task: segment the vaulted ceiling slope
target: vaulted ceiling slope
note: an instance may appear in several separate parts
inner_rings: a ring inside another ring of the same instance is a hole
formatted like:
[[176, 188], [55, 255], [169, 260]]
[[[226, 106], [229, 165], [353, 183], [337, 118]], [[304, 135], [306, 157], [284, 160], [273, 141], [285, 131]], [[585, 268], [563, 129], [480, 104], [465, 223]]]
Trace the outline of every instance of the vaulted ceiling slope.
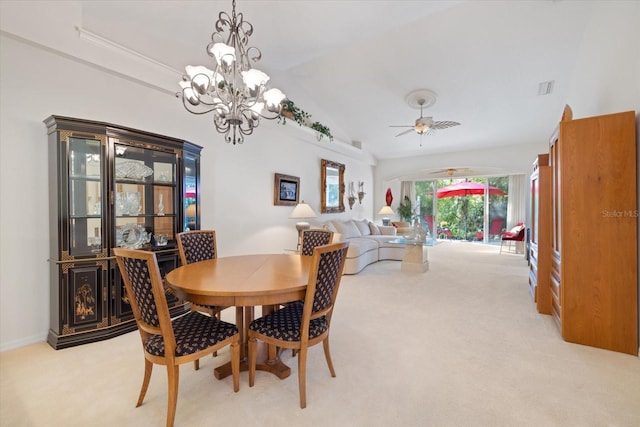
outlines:
[[[236, 11], [255, 26], [250, 44], [261, 49], [263, 57], [259, 67], [272, 76], [272, 85], [281, 89], [314, 119], [328, 126], [337, 140], [349, 144], [356, 142], [380, 160], [442, 152], [452, 152], [545, 141], [555, 126], [562, 110], [592, 5], [591, 1], [382, 1], [268, 1], [237, 1]], [[91, 1], [73, 2], [79, 10], [78, 22], [54, 23], [58, 25], [77, 26], [154, 60], [175, 74], [175, 86], [162, 88], [168, 91], [178, 91], [177, 82], [186, 65], [214, 65], [205, 50], [219, 12], [231, 13], [231, 1]], [[421, 113], [407, 104], [404, 98], [410, 91], [421, 88], [429, 89], [438, 94], [435, 104], [424, 111], [424, 115], [439, 120], [457, 121], [462, 125], [420, 137], [415, 132], [396, 137], [401, 130], [388, 125], [412, 125]], [[538, 96], [539, 83], [554, 80], [552, 94]]]

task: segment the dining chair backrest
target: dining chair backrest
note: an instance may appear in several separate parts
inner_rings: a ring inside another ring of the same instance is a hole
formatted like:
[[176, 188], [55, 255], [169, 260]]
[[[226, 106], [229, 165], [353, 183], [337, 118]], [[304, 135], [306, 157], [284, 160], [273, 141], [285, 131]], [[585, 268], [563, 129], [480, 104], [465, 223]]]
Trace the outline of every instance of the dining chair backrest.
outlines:
[[308, 339], [309, 321], [326, 315], [327, 324], [330, 324], [332, 313], [342, 276], [348, 247], [348, 242], [341, 242], [341, 243], [319, 246], [314, 249], [312, 265], [310, 272], [305, 298], [305, 306], [303, 312], [301, 331], [301, 336], [303, 340]]
[[172, 354], [176, 344], [161, 275], [157, 262], [155, 254], [152, 252], [120, 248], [113, 248], [121, 272], [129, 300], [134, 316], [139, 328], [143, 343], [148, 341], [151, 335], [162, 336], [166, 354]]
[[301, 254], [307, 256], [312, 256], [315, 247], [330, 244], [333, 238], [333, 232], [329, 230], [319, 229], [310, 229], [302, 231], [302, 243]]
[[217, 258], [216, 235], [215, 230], [195, 230], [176, 234], [181, 263], [184, 265], [206, 260]]

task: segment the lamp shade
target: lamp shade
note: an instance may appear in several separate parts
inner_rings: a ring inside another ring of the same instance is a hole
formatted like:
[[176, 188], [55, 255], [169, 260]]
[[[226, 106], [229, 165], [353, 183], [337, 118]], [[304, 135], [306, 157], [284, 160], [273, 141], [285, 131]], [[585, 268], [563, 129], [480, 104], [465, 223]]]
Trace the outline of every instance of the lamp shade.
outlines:
[[196, 203], [189, 205], [186, 210], [185, 214], [187, 218], [195, 218], [196, 216]]
[[311, 207], [302, 200], [293, 210], [288, 218], [294, 219], [315, 218], [318, 217]]
[[390, 206], [383, 206], [383, 207], [378, 213], [378, 215], [396, 215]]

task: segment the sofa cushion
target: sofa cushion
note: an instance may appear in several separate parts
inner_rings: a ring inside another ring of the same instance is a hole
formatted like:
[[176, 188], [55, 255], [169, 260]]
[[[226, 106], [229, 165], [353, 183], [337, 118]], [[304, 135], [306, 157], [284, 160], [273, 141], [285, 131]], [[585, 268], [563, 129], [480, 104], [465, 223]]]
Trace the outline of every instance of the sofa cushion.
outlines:
[[379, 227], [375, 224], [371, 222], [369, 222], [370, 234], [373, 235], [380, 235], [381, 233]]
[[349, 241], [349, 246], [347, 252], [347, 258], [357, 258], [370, 251], [378, 251], [379, 244], [376, 240], [369, 238], [350, 238]]
[[367, 236], [371, 234], [371, 231], [369, 226], [369, 222], [366, 218], [362, 220], [355, 220], [353, 221], [355, 225], [356, 225], [362, 236]]
[[362, 235], [360, 231], [356, 225], [353, 220], [348, 220], [343, 222], [334, 221], [334, 224], [337, 230], [342, 236], [344, 240], [357, 237], [361, 237]]

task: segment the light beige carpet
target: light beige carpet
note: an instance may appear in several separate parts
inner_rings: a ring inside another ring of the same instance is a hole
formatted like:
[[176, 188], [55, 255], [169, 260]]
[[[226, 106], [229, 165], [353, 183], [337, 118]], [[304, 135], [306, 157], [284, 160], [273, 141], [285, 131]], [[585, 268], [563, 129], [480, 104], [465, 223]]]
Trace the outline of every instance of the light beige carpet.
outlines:
[[[527, 289], [528, 265], [521, 255], [498, 254], [499, 247], [459, 242], [445, 242], [429, 249], [430, 271], [424, 274], [400, 273], [400, 262], [388, 261], [372, 265], [356, 276], [344, 276], [332, 324], [331, 347], [337, 378], [330, 377], [320, 345], [311, 349], [308, 363], [307, 409], [299, 409], [296, 360], [286, 351], [282, 358], [292, 369], [292, 375], [283, 381], [265, 372], [257, 372], [255, 386], [249, 389], [247, 371], [241, 374], [240, 392], [233, 393], [230, 377], [218, 382], [212, 375], [212, 369], [228, 360], [228, 350], [202, 360], [200, 371], [194, 371], [191, 364], [182, 365], [176, 426], [609, 426], [640, 426], [640, 360], [633, 356], [563, 342], [550, 316], [538, 315]], [[44, 342], [0, 354], [0, 425], [5, 426], [162, 426], [165, 422], [167, 392], [165, 370], [157, 365], [143, 406], [135, 408], [143, 373], [143, 360], [137, 331], [108, 341], [55, 351]], [[233, 321], [233, 310], [225, 310], [224, 319]]]

